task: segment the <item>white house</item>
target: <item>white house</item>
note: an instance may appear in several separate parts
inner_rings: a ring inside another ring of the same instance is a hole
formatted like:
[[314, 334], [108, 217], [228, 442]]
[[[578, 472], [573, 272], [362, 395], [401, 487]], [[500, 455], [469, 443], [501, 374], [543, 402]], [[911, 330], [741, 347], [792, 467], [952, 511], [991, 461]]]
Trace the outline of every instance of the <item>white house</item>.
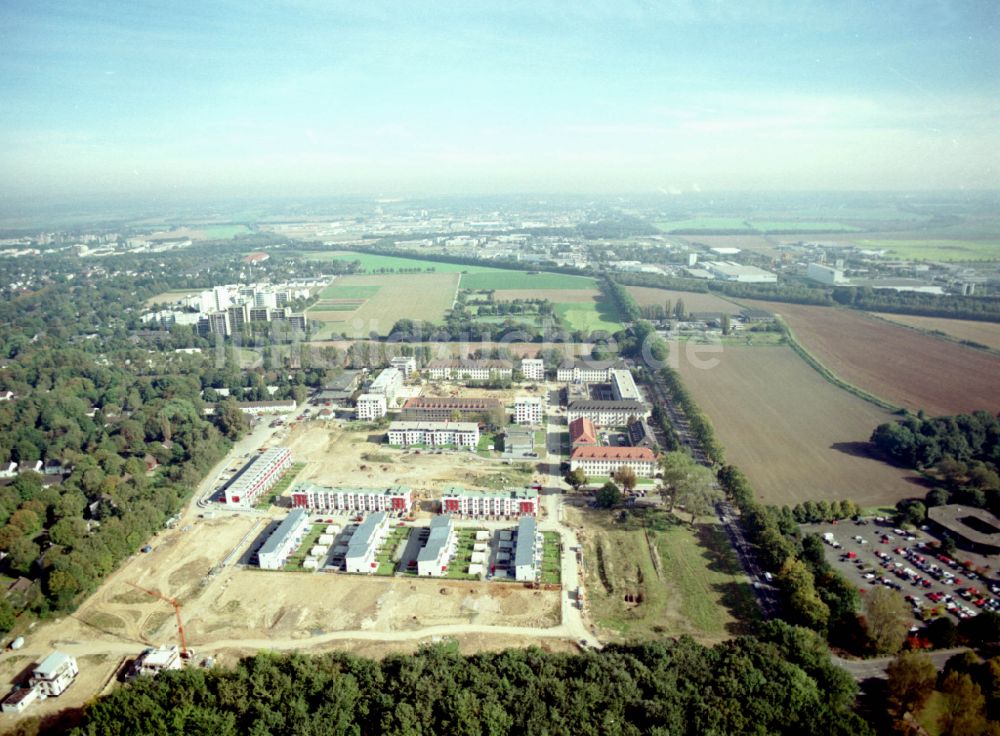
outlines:
[[368, 394], [380, 394], [384, 396], [387, 403], [394, 403], [397, 393], [403, 384], [404, 374], [395, 367], [391, 367], [382, 370], [369, 387]]
[[402, 373], [404, 379], [408, 379], [417, 370], [416, 359], [412, 356], [400, 356], [391, 358], [390, 365]]
[[608, 476], [620, 468], [626, 466], [631, 467], [638, 477], [653, 477], [656, 467], [656, 456], [652, 449], [645, 447], [615, 447], [593, 446], [580, 446], [573, 448], [570, 457], [571, 470], [582, 469], [587, 475]]
[[567, 409], [567, 416], [569, 423], [581, 417], [589, 418], [596, 426], [625, 426], [631, 417], [640, 418], [647, 418], [650, 412], [647, 405], [638, 401], [576, 400], [570, 403]]
[[385, 416], [387, 412], [387, 405], [386, 396], [382, 394], [370, 393], [360, 395], [357, 401], [356, 410], [356, 415], [359, 420], [364, 420], [373, 421], [381, 418]]
[[56, 697], [66, 690], [74, 681], [79, 672], [76, 658], [62, 652], [53, 651], [38, 665], [33, 669], [30, 681], [31, 687], [36, 688], [42, 697]]
[[521, 362], [521, 372], [526, 380], [535, 381], [544, 381], [545, 376], [544, 359], [523, 358]]
[[515, 398], [515, 403], [514, 420], [516, 424], [540, 425], [543, 421], [543, 403], [540, 397], [524, 396], [520, 396]]
[[383, 510], [369, 515], [362, 523], [357, 526], [348, 543], [348, 550], [345, 557], [345, 568], [347, 572], [373, 574], [377, 568], [377, 563], [375, 559], [376, 552], [388, 533], [389, 516]]
[[310, 526], [309, 515], [305, 509], [297, 508], [292, 511], [271, 534], [257, 553], [259, 568], [270, 570], [278, 570], [284, 567], [287, 559], [298, 547]]
[[454, 555], [457, 542], [454, 525], [450, 516], [446, 515], [438, 515], [431, 520], [429, 535], [425, 544], [418, 554], [417, 561], [417, 572], [419, 576], [442, 576], [446, 573], [449, 560]]
[[458, 447], [474, 448], [478, 445], [480, 438], [479, 424], [475, 422], [423, 422], [397, 421], [391, 423], [388, 430], [388, 441], [390, 445], [405, 447], [413, 445], [423, 445], [429, 447], [453, 446]]

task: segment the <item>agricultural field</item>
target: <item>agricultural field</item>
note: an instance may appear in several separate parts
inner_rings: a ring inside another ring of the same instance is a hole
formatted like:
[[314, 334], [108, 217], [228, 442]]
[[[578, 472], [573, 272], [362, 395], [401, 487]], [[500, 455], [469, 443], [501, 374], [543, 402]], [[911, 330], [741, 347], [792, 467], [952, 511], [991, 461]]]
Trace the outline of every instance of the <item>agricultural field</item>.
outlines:
[[595, 288], [580, 288], [566, 289], [561, 288], [557, 289], [508, 289], [496, 290], [493, 294], [494, 301], [508, 301], [538, 299], [546, 299], [554, 303], [559, 302], [565, 303], [574, 302], [589, 302], [600, 296], [600, 291]]
[[582, 523], [587, 531], [582, 535], [586, 565], [586, 606], [591, 617], [597, 624], [601, 638], [624, 640], [656, 638], [686, 634], [706, 643], [719, 641], [744, 632], [746, 624], [760, 615], [750, 585], [723, 530], [715, 524], [698, 525], [693, 531], [667, 512], [649, 509], [630, 511], [625, 521], [617, 521], [618, 513], [568, 507], [567, 516], [570, 523]]
[[464, 271], [472, 272], [483, 267], [407, 258], [355, 251], [308, 251], [302, 253], [307, 260], [326, 261], [336, 260], [348, 262], [355, 261], [360, 262], [361, 271], [371, 273], [382, 271], [396, 271], [400, 270], [437, 272], [444, 273], [460, 273]]
[[621, 316], [615, 305], [599, 296], [595, 296], [591, 302], [582, 302], [554, 303], [555, 313], [566, 323], [568, 329], [575, 331], [585, 331], [590, 332], [599, 331], [616, 332], [622, 329]]
[[872, 249], [887, 249], [893, 257], [903, 259], [944, 261], [949, 262], [984, 261], [993, 261], [1000, 260], [1000, 239], [944, 239], [928, 238], [924, 239], [870, 239], [856, 241], [860, 247]]
[[667, 232], [682, 230], [751, 230], [745, 219], [737, 217], [699, 217], [689, 219], [655, 222], [654, 226], [662, 231]]
[[841, 380], [892, 403], [915, 411], [922, 408], [932, 415], [951, 414], [983, 409], [993, 412], [1000, 410], [1000, 357], [917, 332], [859, 312], [832, 308], [744, 300], [749, 304], [773, 311], [786, 321], [799, 343]]
[[678, 300], [683, 300], [686, 310], [690, 312], [721, 312], [735, 315], [740, 313], [743, 308], [739, 305], [710, 293], [675, 291], [651, 287], [627, 286], [626, 290], [640, 306], [663, 306], [669, 299], [672, 309]]
[[678, 362], [682, 380], [711, 421], [730, 461], [744, 470], [760, 499], [766, 503], [791, 505], [809, 500], [832, 500], [851, 499], [863, 506], [891, 504], [902, 498], [925, 493], [908, 472], [869, 455], [868, 440], [876, 425], [894, 419], [892, 414], [828, 382], [789, 347], [780, 346], [757, 348], [729, 346], [715, 356], [715, 367], [700, 368], [683, 359]]
[[542, 290], [569, 290], [592, 289], [596, 286], [595, 280], [589, 277], [555, 273], [522, 271], [499, 269], [471, 271], [462, 274], [461, 288], [476, 290], [530, 290], [536, 292]]
[[933, 333], [940, 333], [956, 340], [975, 343], [1000, 352], [1000, 324], [987, 322], [931, 317], [882, 313], [876, 313], [877, 317], [926, 332]]
[[339, 278], [322, 293], [334, 296], [324, 297], [307, 311], [308, 318], [326, 323], [315, 339], [321, 339], [334, 333], [342, 333], [350, 337], [365, 337], [374, 332], [385, 336], [399, 319], [423, 320], [429, 322], [442, 322], [447, 310], [452, 307], [457, 292], [460, 275], [455, 273], [427, 273], [419, 274], [354, 275]]
[[835, 221], [810, 221], [788, 220], [752, 220], [750, 224], [754, 230], [766, 233], [771, 232], [801, 232], [805, 233], [824, 232], [859, 232], [861, 228]]

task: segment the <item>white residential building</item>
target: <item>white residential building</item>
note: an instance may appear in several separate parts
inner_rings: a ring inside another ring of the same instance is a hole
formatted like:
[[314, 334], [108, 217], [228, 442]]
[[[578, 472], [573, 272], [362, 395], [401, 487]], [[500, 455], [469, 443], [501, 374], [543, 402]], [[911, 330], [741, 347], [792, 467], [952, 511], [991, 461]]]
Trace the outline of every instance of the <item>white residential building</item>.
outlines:
[[292, 507], [314, 510], [321, 512], [367, 512], [384, 511], [396, 513], [408, 513], [412, 506], [411, 488], [398, 486], [383, 489], [363, 488], [330, 488], [308, 483], [297, 483], [291, 491]]
[[442, 513], [455, 514], [471, 517], [505, 517], [529, 515], [538, 516], [538, 492], [535, 488], [512, 489], [501, 491], [475, 491], [456, 487], [446, 490], [440, 501]]
[[391, 358], [390, 365], [400, 371], [403, 375], [404, 379], [408, 379], [417, 370], [416, 359], [412, 356], [399, 356]]
[[579, 359], [571, 363], [567, 363], [557, 368], [557, 380], [563, 382], [586, 383], [601, 383], [610, 381], [613, 370], [625, 367], [620, 361], [606, 360]]
[[589, 418], [596, 426], [625, 426], [631, 417], [640, 419], [649, 417], [650, 412], [647, 405], [638, 401], [577, 400], [570, 403], [567, 409], [567, 421], [572, 422], [577, 419], [583, 417]]
[[271, 534], [257, 553], [258, 565], [261, 569], [276, 570], [283, 568], [288, 557], [297, 549], [310, 526], [309, 516], [307, 510], [300, 508], [295, 508], [287, 516]]
[[543, 545], [541, 536], [538, 532], [536, 518], [531, 516], [523, 516], [519, 522], [517, 532], [514, 566], [515, 570], [515, 579], [520, 582], [535, 582], [540, 568]]
[[457, 544], [457, 539], [452, 518], [448, 515], [438, 515], [431, 520], [429, 535], [425, 544], [418, 554], [417, 561], [417, 575], [442, 577], [447, 571], [448, 562], [454, 554]]
[[616, 447], [594, 446], [577, 446], [570, 452], [570, 470], [582, 469], [587, 475], [608, 476], [620, 468], [628, 466], [640, 477], [653, 477], [656, 469], [656, 456], [653, 450], [647, 447]]
[[269, 449], [249, 461], [224, 488], [225, 503], [247, 507], [255, 505], [259, 496], [274, 486], [292, 464], [292, 453], [286, 448], [277, 447]]
[[540, 359], [534, 359], [524, 358], [521, 362], [521, 372], [526, 380], [537, 381], [544, 381], [545, 375], [544, 360]]
[[428, 372], [431, 379], [438, 380], [450, 380], [486, 381], [493, 379], [511, 379], [513, 375], [513, 366], [511, 362], [506, 360], [436, 360], [428, 364]]
[[30, 686], [38, 690], [42, 698], [58, 696], [72, 684], [79, 672], [76, 659], [70, 655], [57, 651], [53, 651], [37, 666], [33, 669], [30, 681]]
[[383, 510], [369, 515], [362, 523], [357, 526], [348, 543], [348, 550], [345, 557], [345, 568], [348, 572], [373, 574], [377, 568], [375, 557], [378, 549], [389, 532], [389, 517]]
[[387, 403], [393, 404], [400, 388], [402, 387], [404, 378], [403, 373], [394, 367], [390, 367], [382, 370], [371, 384], [368, 390], [368, 394], [380, 394], [385, 396]]
[[386, 396], [382, 394], [369, 393], [363, 394], [358, 398], [356, 408], [356, 415], [359, 420], [367, 420], [371, 421], [379, 419], [383, 417], [387, 414], [387, 407]]
[[643, 398], [637, 386], [631, 373], [628, 369], [615, 369], [611, 371], [611, 377], [612, 389], [615, 400], [620, 401], [634, 401], [641, 402]]
[[523, 396], [515, 398], [515, 403], [514, 420], [516, 424], [538, 425], [542, 424], [544, 415], [542, 399], [538, 397]]
[[480, 439], [479, 425], [475, 422], [425, 422], [397, 421], [391, 423], [388, 430], [388, 444], [405, 447], [413, 445], [423, 445], [429, 447], [451, 446], [471, 448], [477, 447]]
[[147, 649], [137, 660], [132, 671], [141, 676], [154, 676], [164, 671], [171, 670], [179, 670], [183, 667], [178, 646], [153, 649]]

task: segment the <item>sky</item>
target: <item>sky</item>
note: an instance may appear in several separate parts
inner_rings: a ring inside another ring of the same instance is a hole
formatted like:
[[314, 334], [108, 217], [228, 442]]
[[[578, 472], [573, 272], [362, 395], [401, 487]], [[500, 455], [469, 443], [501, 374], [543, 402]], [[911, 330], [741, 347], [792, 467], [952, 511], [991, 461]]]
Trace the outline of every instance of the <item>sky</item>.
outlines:
[[675, 192], [729, 190], [889, 190], [1000, 189], [1000, 3], [992, 1], [695, 2], [691, 0], [588, 2], [324, 2], [320, 0], [125, 2], [94, 0], [2, 0], [0, 12], [0, 198], [41, 200], [89, 195], [487, 194], [513, 192]]

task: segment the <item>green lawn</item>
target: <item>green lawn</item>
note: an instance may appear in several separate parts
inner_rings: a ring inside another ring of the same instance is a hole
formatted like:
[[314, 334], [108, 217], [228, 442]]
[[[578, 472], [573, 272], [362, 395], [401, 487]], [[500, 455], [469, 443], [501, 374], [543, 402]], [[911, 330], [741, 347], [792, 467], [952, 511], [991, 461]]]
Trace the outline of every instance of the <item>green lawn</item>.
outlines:
[[540, 582], [544, 584], [559, 584], [561, 580], [561, 539], [558, 532], [543, 532], [543, 552]]
[[212, 225], [197, 228], [204, 234], [207, 239], [230, 239], [237, 235], [245, 234], [249, 232], [249, 228], [245, 225], [239, 224], [231, 224], [227, 225]]
[[319, 537], [325, 531], [325, 525], [320, 524], [318, 525], [311, 525], [304, 538], [302, 544], [296, 549], [294, 553], [287, 558], [286, 563], [283, 569], [286, 571], [301, 571], [303, 562], [308, 555], [309, 550], [316, 544]]
[[555, 311], [566, 324], [569, 329], [574, 331], [581, 330], [591, 332], [601, 330], [609, 332], [616, 332], [622, 329], [621, 317], [616, 307], [608, 302], [600, 302], [556, 303], [554, 307]]
[[663, 231], [668, 232], [675, 230], [750, 230], [745, 219], [730, 217], [700, 217], [695, 218], [654, 223], [654, 226]]
[[259, 509], [266, 509], [291, 486], [297, 476], [306, 466], [306, 462], [295, 462], [282, 477], [278, 482], [256, 506]]
[[366, 299], [375, 295], [381, 287], [377, 285], [339, 285], [335, 280], [332, 284], [324, 288], [320, 294], [320, 299]]
[[480, 575], [470, 575], [467, 571], [471, 562], [476, 532], [482, 530], [470, 529], [456, 529], [457, 540], [456, 553], [453, 559], [449, 562], [446, 577], [451, 579], [474, 580], [480, 580]]
[[335, 260], [351, 262], [356, 261], [360, 262], [362, 272], [373, 273], [383, 270], [408, 270], [433, 271], [441, 273], [472, 271], [482, 267], [422, 260], [353, 251], [321, 251], [319, 252], [304, 252], [304, 256], [310, 260], [328, 261]]
[[412, 529], [411, 527], [397, 527], [392, 529], [386, 539], [380, 547], [376, 554], [376, 559], [378, 566], [375, 574], [383, 576], [392, 576], [396, 570], [397, 562], [394, 558], [394, 554], [400, 543], [407, 539]]
[[597, 286], [594, 278], [565, 274], [542, 272], [534, 272], [500, 269], [469, 271], [463, 274], [460, 285], [461, 289], [488, 290], [521, 290], [528, 289], [551, 290], [567, 290], [592, 289]]
[[948, 261], [967, 261], [1000, 260], [1000, 240], [993, 239], [979, 240], [936, 239], [918, 240], [892, 240], [872, 239], [857, 241], [863, 247], [873, 249], [888, 249], [894, 257], [905, 259]]
[[751, 221], [750, 225], [755, 229], [764, 232], [780, 231], [785, 232], [858, 232], [861, 228], [833, 221], [805, 221], [783, 220], [769, 220], [767, 221]]

